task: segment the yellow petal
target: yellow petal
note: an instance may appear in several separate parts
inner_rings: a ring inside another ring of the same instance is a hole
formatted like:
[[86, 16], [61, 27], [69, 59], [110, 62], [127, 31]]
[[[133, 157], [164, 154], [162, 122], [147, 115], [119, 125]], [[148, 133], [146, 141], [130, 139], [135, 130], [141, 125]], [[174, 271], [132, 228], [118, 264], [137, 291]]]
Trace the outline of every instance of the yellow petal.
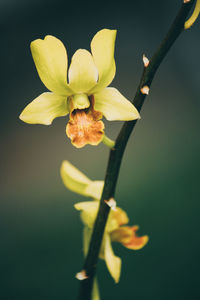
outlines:
[[114, 55], [115, 42], [116, 36], [117, 31], [115, 30], [103, 29], [96, 34], [92, 40], [91, 45], [91, 49], [94, 60], [94, 62], [97, 67], [99, 75], [98, 83], [96, 87], [92, 90], [92, 93], [99, 91], [103, 89], [109, 85], [112, 81], [115, 75], [116, 68], [115, 64]]
[[117, 89], [113, 88], [109, 87], [111, 88], [106, 88], [103, 90], [99, 92], [94, 95], [95, 102], [94, 106], [95, 110], [102, 112], [106, 119], [110, 121], [115, 120], [122, 120], [126, 121], [133, 120], [141, 118], [140, 117], [139, 113], [132, 103], [125, 98]]
[[95, 199], [100, 199], [104, 183], [103, 181], [92, 181], [68, 161], [64, 160], [62, 163], [60, 171], [63, 182], [68, 189], [84, 196], [91, 197]]
[[64, 160], [62, 163], [60, 171], [63, 182], [68, 189], [74, 192], [81, 194], [85, 196], [88, 196], [85, 191], [89, 183], [91, 182], [89, 178], [87, 177], [75, 167], [68, 161]]
[[127, 224], [129, 220], [127, 214], [121, 208], [117, 207], [115, 208], [117, 209], [110, 211], [108, 219], [105, 230], [106, 232], [110, 233], [114, 231], [120, 227], [122, 225]]
[[125, 211], [120, 208], [121, 207], [116, 207], [116, 210], [112, 210], [111, 213], [112, 211], [112, 217], [117, 221], [118, 227], [126, 224], [129, 222], [129, 219]]
[[84, 257], [86, 257], [89, 247], [90, 239], [91, 239], [92, 229], [91, 230], [88, 226], [84, 226], [83, 233], [83, 247]]
[[118, 224], [117, 220], [113, 218], [112, 211], [110, 211], [107, 223], [105, 228], [105, 232], [109, 233], [115, 230], [119, 227]]
[[120, 242], [121, 243], [127, 248], [133, 250], [139, 250], [143, 248], [147, 243], [149, 239], [149, 238], [147, 235], [138, 237], [136, 233], [139, 227], [137, 226], [123, 226], [125, 227], [121, 227], [115, 230], [111, 233], [111, 237], [112, 241]]
[[[84, 226], [83, 233], [83, 246], [84, 256], [86, 256], [89, 248], [90, 238], [91, 240], [92, 229], [88, 228], [88, 226]], [[97, 279], [95, 277], [94, 282], [92, 294], [92, 300], [100, 300], [100, 297], [99, 292]]]
[[27, 123], [34, 124], [39, 124], [50, 125], [55, 118], [57, 117], [64, 116], [68, 114], [67, 100], [67, 96], [60, 96], [53, 93], [48, 92], [42, 94], [35, 99], [25, 107], [20, 116], [21, 120]]
[[61, 95], [69, 95], [73, 93], [67, 85], [67, 69], [68, 65], [67, 54], [66, 50], [62, 42], [58, 39], [52, 36], [48, 35], [43, 39], [45, 40], [39, 39], [36, 40], [31, 43], [31, 50], [34, 61], [39, 75], [41, 80], [48, 89]]
[[85, 202], [81, 202], [77, 203], [74, 205], [75, 209], [80, 210], [81, 212], [81, 217], [83, 224], [89, 226], [87, 227], [92, 228], [94, 224], [96, 217], [98, 211], [99, 203], [98, 201], [87, 201]]
[[82, 49], [78, 49], [75, 53], [72, 58], [72, 59], [68, 74], [69, 80], [69, 85], [71, 89], [77, 93], [86, 93], [96, 84], [98, 76], [98, 72], [93, 60], [92, 56], [89, 51]]
[[[83, 233], [83, 246], [84, 256], [86, 257], [88, 250], [91, 237], [92, 231], [92, 229], [91, 229], [86, 226], [84, 226]], [[98, 285], [97, 279], [95, 276], [94, 281], [92, 293], [92, 300], [100, 300], [100, 297]]]
[[117, 229], [111, 232], [111, 240], [115, 242], [125, 243], [130, 241], [133, 235], [133, 233], [130, 227], [126, 226], [118, 228]]
[[86, 188], [85, 192], [91, 197], [95, 199], [100, 200], [104, 185], [104, 181], [91, 181]]
[[136, 233], [136, 231], [140, 228], [137, 226], [130, 226], [132, 227], [127, 226], [128, 229], [132, 230], [132, 237], [128, 240], [122, 240], [122, 244], [127, 248], [133, 250], [139, 250], [145, 246], [148, 242], [149, 241], [149, 237], [147, 235], [138, 237]]
[[111, 275], [117, 284], [119, 281], [121, 269], [121, 259], [114, 254], [111, 243], [110, 237], [107, 233], [105, 236], [105, 241], [104, 255], [106, 264], [109, 271]]
[[98, 285], [97, 279], [95, 277], [94, 281], [92, 295], [92, 300], [100, 300], [100, 295]]

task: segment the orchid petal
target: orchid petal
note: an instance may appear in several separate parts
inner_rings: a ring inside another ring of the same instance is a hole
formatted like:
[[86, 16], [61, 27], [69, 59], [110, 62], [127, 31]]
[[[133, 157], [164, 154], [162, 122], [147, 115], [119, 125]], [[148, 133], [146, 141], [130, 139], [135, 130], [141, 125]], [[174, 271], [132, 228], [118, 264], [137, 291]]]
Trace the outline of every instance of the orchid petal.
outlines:
[[91, 228], [87, 227], [89, 226], [84, 226], [83, 233], [83, 247], [84, 257], [86, 257], [89, 247], [89, 245], [91, 237], [92, 232]]
[[126, 248], [133, 250], [138, 250], [144, 247], [147, 243], [149, 239], [147, 235], [139, 237], [136, 234], [137, 229], [138, 231], [138, 226], [123, 226], [125, 227], [121, 227], [115, 230], [111, 233], [111, 237], [112, 241], [119, 242], [123, 244]]
[[93, 38], [91, 44], [91, 49], [94, 60], [94, 62], [97, 67], [99, 75], [99, 77], [97, 85], [92, 89], [91, 93], [93, 93], [101, 90], [108, 86], [112, 81], [115, 75], [116, 69], [114, 57], [114, 52], [116, 35], [117, 31], [115, 30], [104, 29], [97, 32], [97, 33]]
[[81, 216], [82, 222], [90, 228], [92, 228], [94, 224], [94, 222], [96, 218], [97, 213], [99, 205], [99, 201], [87, 201], [85, 202], [81, 202], [77, 203], [74, 205], [75, 209], [81, 211]]
[[34, 61], [39, 75], [41, 80], [44, 84], [49, 90], [61, 95], [69, 95], [73, 94], [67, 84], [67, 72], [68, 62], [66, 49], [61, 41], [53, 36], [47, 35], [44, 40], [40, 39], [34, 40], [31, 44], [31, 50]]
[[69, 85], [72, 90], [76, 93], [86, 93], [95, 85], [96, 85], [98, 77], [98, 71], [94, 63], [92, 55], [88, 51], [83, 49], [78, 49], [75, 53], [72, 58], [72, 59], [68, 74], [69, 80]]
[[92, 296], [92, 300], [100, 300], [100, 295], [99, 291], [98, 284], [96, 277], [95, 276], [93, 287]]
[[114, 254], [111, 243], [110, 236], [107, 234], [105, 234], [105, 241], [104, 256], [107, 267], [111, 275], [117, 284], [119, 281], [121, 269], [121, 259]]
[[125, 211], [119, 207], [117, 207], [115, 208], [117, 209], [112, 211], [113, 218], [117, 221], [118, 227], [126, 224], [129, 222], [129, 219]]
[[104, 183], [103, 181], [92, 181], [74, 166], [68, 161], [66, 160], [62, 162], [62, 163], [60, 171], [63, 182], [68, 189], [72, 191], [87, 197], [91, 197], [95, 199], [100, 199]]
[[100, 200], [102, 193], [104, 185], [104, 181], [91, 181], [86, 188], [85, 192], [91, 197], [95, 199]]
[[91, 180], [81, 172], [68, 161], [66, 161], [66, 160], [62, 162], [61, 169], [60, 168], [61, 175], [63, 182], [68, 189], [79, 194], [86, 196], [88, 196], [85, 192], [86, 187], [87, 189], [88, 184], [90, 184]]
[[68, 114], [67, 100], [67, 96], [60, 96], [53, 93], [47, 92], [42, 94], [35, 99], [25, 107], [25, 108], [22, 112], [19, 118], [23, 121], [30, 124], [39, 124], [50, 125], [55, 118], [58, 117], [64, 116]]
[[117, 229], [122, 225], [127, 224], [129, 220], [127, 214], [121, 208], [117, 207], [116, 206], [115, 210], [111, 210], [109, 214], [109, 215], [105, 230], [106, 232], [111, 233]]
[[125, 98], [117, 89], [113, 88], [109, 87], [111, 88], [106, 88], [103, 90], [99, 92], [94, 95], [95, 101], [95, 102], [94, 106], [95, 110], [102, 112], [106, 119], [110, 121], [117, 120], [122, 120], [126, 121], [133, 120], [141, 118], [140, 117], [139, 113], [132, 103]]
[[[86, 226], [84, 226], [83, 233], [83, 247], [84, 257], [86, 257], [89, 247], [90, 240], [91, 238], [92, 230]], [[100, 300], [99, 290], [98, 285], [97, 279], [95, 276], [94, 283], [92, 293], [92, 300]]]
[[145, 246], [148, 242], [149, 241], [149, 237], [147, 235], [139, 237], [136, 234], [137, 229], [138, 231], [138, 226], [133, 226], [131, 227], [132, 231], [132, 238], [128, 241], [123, 243], [124, 246], [129, 249], [134, 250], [139, 250]]

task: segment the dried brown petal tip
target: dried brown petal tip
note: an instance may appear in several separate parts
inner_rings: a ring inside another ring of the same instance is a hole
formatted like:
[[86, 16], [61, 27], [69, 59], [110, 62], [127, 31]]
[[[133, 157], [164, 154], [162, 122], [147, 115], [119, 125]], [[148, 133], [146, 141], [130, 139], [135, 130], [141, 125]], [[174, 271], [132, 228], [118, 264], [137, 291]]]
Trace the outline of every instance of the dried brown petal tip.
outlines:
[[104, 201], [111, 209], [115, 211], [116, 209], [116, 202], [114, 198], [110, 198], [109, 200], [104, 200]]
[[192, 0], [185, 0], [182, 2], [187, 3], [191, 1]]
[[82, 271], [77, 273], [75, 276], [76, 279], [80, 280], [84, 280], [88, 278], [87, 274], [86, 276], [86, 272], [87, 271], [83, 270]]
[[148, 67], [149, 63], [149, 59], [144, 55], [146, 54], [143, 54], [143, 59], [144, 67]]
[[141, 91], [142, 94], [144, 94], [148, 95], [149, 94], [149, 90], [150, 90], [148, 86], [143, 86], [140, 91]]

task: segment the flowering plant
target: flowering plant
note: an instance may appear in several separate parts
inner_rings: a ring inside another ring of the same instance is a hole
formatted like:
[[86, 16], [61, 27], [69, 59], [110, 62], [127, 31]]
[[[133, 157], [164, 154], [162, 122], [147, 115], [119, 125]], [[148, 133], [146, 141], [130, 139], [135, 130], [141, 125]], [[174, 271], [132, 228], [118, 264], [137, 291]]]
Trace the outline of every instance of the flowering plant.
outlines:
[[[106, 174], [104, 181], [95, 181], [91, 180], [66, 160], [61, 165], [61, 177], [66, 187], [72, 191], [92, 199], [93, 200], [76, 203], [75, 207], [80, 213], [84, 227], [83, 244], [85, 260], [82, 271], [78, 272], [76, 277], [82, 281], [80, 289], [79, 300], [100, 300], [97, 283], [95, 276], [98, 258], [105, 260], [108, 270], [115, 282], [119, 281], [121, 269], [121, 258], [115, 255], [112, 246], [112, 242], [119, 242], [128, 249], [135, 250], [141, 249], [148, 243], [148, 235], [137, 236], [138, 225], [128, 226], [129, 219], [125, 211], [118, 207], [114, 198], [119, 171], [124, 151], [131, 133], [137, 121], [140, 117], [139, 113], [146, 97], [149, 93], [151, 83], [158, 68], [168, 51], [180, 33], [191, 27], [197, 18], [200, 11], [200, 0], [196, 0], [195, 8], [189, 20], [185, 20], [195, 0], [184, 0], [180, 11], [166, 36], [150, 60], [143, 54], [144, 69], [132, 104], [115, 88], [109, 86], [114, 78], [116, 69], [114, 55], [116, 30], [103, 29], [96, 33], [91, 43], [91, 53], [83, 49], [77, 50], [73, 56], [68, 71], [68, 60], [66, 48], [60, 40], [50, 35], [46, 36], [44, 40], [38, 39], [31, 43], [32, 55], [40, 78], [50, 92], [43, 93], [26, 106], [19, 118], [28, 123], [50, 125], [55, 118], [69, 114], [69, 121], [66, 127], [66, 133], [75, 147], [81, 148], [88, 144], [97, 146], [101, 141], [111, 148]], [[115, 142], [109, 139], [105, 134], [102, 116], [111, 121], [116, 120], [126, 121], [123, 126]]]

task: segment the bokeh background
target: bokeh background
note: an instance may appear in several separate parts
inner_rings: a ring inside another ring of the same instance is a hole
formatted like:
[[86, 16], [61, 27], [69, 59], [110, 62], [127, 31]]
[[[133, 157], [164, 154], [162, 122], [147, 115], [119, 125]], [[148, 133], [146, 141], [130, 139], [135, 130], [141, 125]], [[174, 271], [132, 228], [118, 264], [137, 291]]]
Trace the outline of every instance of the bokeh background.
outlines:
[[[95, 33], [102, 28], [117, 29], [116, 53], [117, 73], [112, 85], [119, 89], [127, 98], [132, 99], [142, 71], [142, 53], [150, 57], [168, 29], [182, 2], [177, 0], [159, 1], [91, 1], [33, 0], [0, 0], [1, 70], [1, 152], [0, 251], [0, 299], [5, 300], [51, 300], [77, 299], [79, 283], [73, 276], [82, 268], [82, 226], [78, 213], [72, 206], [77, 202], [86, 199], [68, 191], [61, 182], [59, 171], [62, 160], [69, 160], [92, 179], [103, 179], [109, 151], [103, 144], [98, 147], [87, 146], [80, 150], [73, 148], [65, 134], [66, 118], [59, 118], [54, 121], [52, 126], [28, 125], [18, 119], [20, 112], [30, 101], [46, 90], [38, 76], [30, 52], [29, 45], [32, 40], [51, 34], [61, 39], [67, 47], [69, 58], [77, 48], [89, 48], [90, 42]], [[168, 300], [199, 299], [199, 272], [200, 234], [199, 160], [200, 66], [200, 19], [194, 26], [180, 37], [168, 54], [157, 74], [152, 85], [151, 91], [142, 110], [142, 119], [138, 123], [128, 145], [122, 165], [116, 195], [119, 206], [126, 210], [130, 218], [130, 223], [140, 225], [139, 234], [148, 234], [150, 238], [149, 244], [142, 250], [133, 252], [124, 248], [120, 245], [114, 245], [115, 253], [122, 257], [123, 263], [120, 283], [115, 285], [102, 260], [97, 267], [102, 299], [129, 299]], [[106, 131], [110, 137], [115, 138], [122, 124], [118, 122], [106, 123]]]

